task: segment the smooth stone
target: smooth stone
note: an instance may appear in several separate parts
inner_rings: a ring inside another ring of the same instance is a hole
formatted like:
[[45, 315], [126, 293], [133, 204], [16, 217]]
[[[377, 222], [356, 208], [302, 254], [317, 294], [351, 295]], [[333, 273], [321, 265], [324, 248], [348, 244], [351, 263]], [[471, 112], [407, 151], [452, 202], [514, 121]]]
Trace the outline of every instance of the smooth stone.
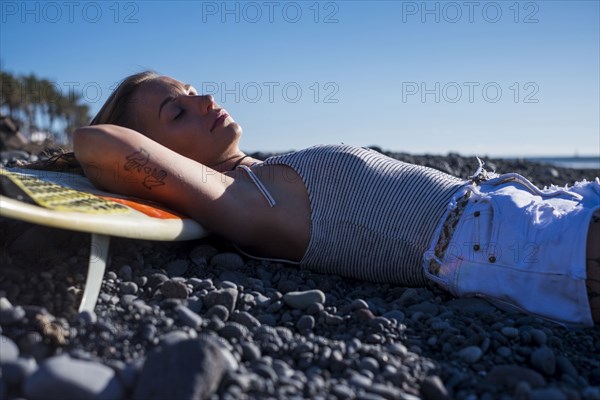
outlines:
[[510, 339], [517, 338], [519, 335], [519, 331], [517, 328], [511, 327], [504, 327], [499, 331], [503, 334], [502, 335]]
[[371, 386], [373, 382], [371, 381], [373, 380], [363, 375], [354, 373], [348, 380], [348, 384], [349, 383], [360, 388], [365, 389]]
[[20, 306], [16, 306], [16, 307], [0, 309], [0, 325], [8, 326], [17, 323], [25, 317], [25, 313], [24, 309]]
[[95, 399], [118, 399], [123, 397], [124, 391], [122, 386], [112, 369], [99, 363], [74, 359], [66, 355], [62, 355], [47, 358], [34, 373], [24, 383], [24, 393], [27, 398], [34, 400], [42, 400], [58, 398], [66, 400]]
[[317, 303], [325, 304], [325, 295], [322, 291], [317, 289], [312, 290], [291, 292], [286, 293], [283, 297], [283, 302], [287, 305], [292, 308], [304, 310], [312, 304]]
[[120, 285], [120, 287], [121, 293], [125, 295], [132, 295], [136, 294], [138, 290], [138, 286], [136, 283], [132, 282], [125, 282]]
[[199, 315], [195, 313], [186, 306], [178, 305], [180, 306], [175, 307], [175, 311], [181, 320], [185, 325], [197, 330], [201, 327], [203, 320]]
[[296, 324], [296, 328], [300, 331], [305, 331], [312, 330], [315, 326], [315, 318], [311, 315], [302, 315], [304, 316], [300, 317]]
[[177, 259], [172, 261], [171, 261], [166, 265], [165, 269], [168, 275], [172, 277], [179, 277], [185, 274], [189, 267], [189, 262], [184, 259]]
[[211, 258], [218, 254], [217, 249], [210, 245], [201, 244], [193, 248], [193, 250], [189, 253], [189, 257], [194, 263], [198, 263], [199, 260], [204, 259], [207, 261], [211, 260]]
[[88, 310], [84, 310], [79, 313], [74, 317], [75, 321], [81, 323], [85, 325], [92, 325], [96, 323], [97, 321], [97, 316], [95, 312], [93, 311]]
[[220, 289], [210, 292], [205, 296], [204, 295], [203, 301], [207, 308], [211, 309], [210, 308], [216, 305], [222, 305], [226, 307], [231, 314], [235, 308], [237, 300], [238, 294], [238, 290], [233, 288], [226, 288], [224, 289]]
[[226, 339], [237, 339], [238, 341], [248, 336], [248, 329], [243, 325], [236, 322], [227, 322], [218, 332], [220, 336]]
[[230, 316], [230, 320], [237, 322], [245, 326], [249, 329], [252, 329], [260, 326], [261, 324], [259, 320], [252, 315], [246, 311], [236, 311]]
[[539, 371], [546, 375], [550, 376], [554, 374], [556, 370], [556, 360], [555, 356], [553, 352], [550, 348], [546, 347], [542, 347], [535, 350], [531, 355], [531, 364]]
[[188, 292], [186, 284], [173, 280], [169, 280], [160, 285], [160, 290], [164, 297], [168, 299], [188, 299]]
[[224, 322], [228, 320], [229, 318], [229, 312], [228, 308], [222, 305], [218, 304], [209, 309], [204, 315], [205, 318], [209, 318], [216, 317], [220, 319], [220, 320]]
[[388, 351], [393, 354], [399, 356], [404, 356], [407, 354], [408, 350], [406, 346], [401, 343], [394, 343], [387, 346]]
[[354, 311], [361, 309], [369, 309], [369, 305], [368, 304], [365, 300], [361, 299], [356, 299], [354, 300], [353, 300], [350, 306], [351, 310]]
[[220, 253], [212, 257], [210, 261], [210, 266], [215, 267], [221, 267], [227, 269], [239, 269], [244, 266], [244, 262], [241, 256], [235, 253]]
[[124, 281], [131, 281], [133, 278], [133, 271], [131, 266], [129, 265], [124, 265], [119, 269], [118, 274], [118, 276]]
[[511, 388], [521, 381], [526, 381], [532, 388], [545, 386], [546, 382], [543, 376], [534, 370], [516, 365], [502, 365], [493, 367], [486, 377], [485, 380], [490, 383], [498, 385], [505, 385]]
[[215, 340], [204, 337], [181, 341], [171, 346], [153, 349], [148, 355], [133, 393], [133, 399], [145, 400], [150, 399], [209, 399], [216, 390], [226, 369], [226, 361], [220, 346]]
[[241, 343], [242, 353], [242, 360], [245, 361], [249, 361], [251, 362], [260, 359], [261, 355], [261, 350], [255, 343], [245, 341]]
[[439, 307], [435, 304], [426, 301], [421, 303], [415, 304], [408, 307], [407, 310], [413, 312], [419, 311], [423, 313], [428, 315], [435, 316], [439, 313]]
[[457, 353], [458, 357], [469, 364], [477, 362], [481, 357], [483, 353], [481, 349], [477, 346], [469, 346], [462, 349]]
[[7, 362], [16, 361], [19, 356], [19, 351], [18, 347], [13, 340], [5, 336], [0, 335], [0, 364]]
[[529, 331], [532, 338], [537, 345], [542, 346], [546, 345], [547, 343], [547, 336], [545, 332], [541, 330], [537, 329], [533, 329]]
[[470, 314], [490, 314], [497, 310], [495, 306], [486, 300], [472, 297], [470, 298], [462, 298], [452, 299], [445, 304], [450, 308], [461, 313]]
[[392, 310], [383, 314], [383, 317], [390, 319], [393, 319], [400, 323], [405, 321], [406, 316], [405, 318], [405, 313], [399, 310]]
[[434, 375], [432, 376], [428, 376], [421, 382], [420, 391], [422, 397], [426, 400], [444, 400], [449, 398], [449, 393], [443, 382], [439, 376]]
[[529, 394], [529, 400], [567, 400], [568, 397], [562, 391], [557, 388], [553, 387], [548, 387], [542, 388], [532, 390]]
[[574, 378], [575, 378], [579, 375], [576, 368], [574, 366], [568, 358], [560, 355], [556, 357], [556, 364], [557, 366], [559, 371], [563, 374], [565, 374]]
[[37, 369], [38, 365], [34, 358], [30, 357], [25, 358], [21, 357], [13, 361], [1, 362], [2, 368], [2, 374], [0, 379], [4, 379], [10, 384], [14, 386], [19, 385], [33, 373]]

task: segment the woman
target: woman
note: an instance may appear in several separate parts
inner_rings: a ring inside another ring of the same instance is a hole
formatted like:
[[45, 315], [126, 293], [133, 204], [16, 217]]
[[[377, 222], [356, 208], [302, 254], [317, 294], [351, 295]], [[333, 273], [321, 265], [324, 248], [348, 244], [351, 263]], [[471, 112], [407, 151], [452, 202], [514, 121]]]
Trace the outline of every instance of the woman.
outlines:
[[600, 320], [600, 247], [600, 222], [600, 182], [580, 183], [573, 188], [542, 192], [516, 173], [491, 177], [482, 170], [468, 182], [432, 169], [400, 162], [371, 150], [342, 145], [318, 146], [261, 161], [247, 156], [237, 147], [243, 129], [210, 97], [199, 95], [191, 86], [149, 71], [125, 78], [89, 126], [74, 131], [74, 151], [86, 174], [99, 188], [160, 202], [195, 219], [208, 229], [227, 238], [249, 255], [293, 263], [323, 273], [333, 273], [354, 278], [415, 286], [426, 284], [428, 278], [459, 296], [481, 295], [504, 307], [526, 311], [561, 323], [588, 326]]

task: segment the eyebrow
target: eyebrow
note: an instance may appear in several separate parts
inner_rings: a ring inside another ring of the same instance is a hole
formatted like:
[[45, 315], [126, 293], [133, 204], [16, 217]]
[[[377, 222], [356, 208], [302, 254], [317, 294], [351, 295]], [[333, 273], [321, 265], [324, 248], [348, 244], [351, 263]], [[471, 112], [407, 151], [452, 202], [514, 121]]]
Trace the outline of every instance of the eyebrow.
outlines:
[[[160, 120], [160, 116], [163, 108], [166, 104], [174, 100], [175, 98], [175, 96], [169, 96], [163, 100], [159, 106], [158, 115], [159, 120]], [[186, 91], [189, 91], [192, 86], [193, 85], [187, 84], [186, 85], [185, 83], [184, 88]]]

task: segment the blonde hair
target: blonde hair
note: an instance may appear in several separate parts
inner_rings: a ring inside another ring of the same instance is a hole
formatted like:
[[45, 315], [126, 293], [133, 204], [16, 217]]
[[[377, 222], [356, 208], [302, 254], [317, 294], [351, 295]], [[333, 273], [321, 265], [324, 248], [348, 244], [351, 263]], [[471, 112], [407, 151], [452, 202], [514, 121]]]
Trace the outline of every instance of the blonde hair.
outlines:
[[107, 124], [117, 125], [132, 129], [138, 128], [137, 118], [131, 111], [130, 107], [133, 101], [133, 96], [140, 86], [159, 77], [157, 73], [153, 71], [144, 71], [124, 78], [115, 90], [110, 96], [90, 123], [90, 125]]
[[[91, 120], [90, 125], [109, 124], [121, 126], [139, 131], [139, 124], [136, 117], [131, 109], [136, 91], [144, 84], [158, 78], [160, 75], [153, 71], [143, 71], [124, 78], [103, 105], [95, 117]], [[59, 149], [59, 154], [53, 154], [47, 159], [23, 165], [20, 167], [35, 169], [76, 172], [82, 174], [82, 169], [73, 152], [69, 152]]]

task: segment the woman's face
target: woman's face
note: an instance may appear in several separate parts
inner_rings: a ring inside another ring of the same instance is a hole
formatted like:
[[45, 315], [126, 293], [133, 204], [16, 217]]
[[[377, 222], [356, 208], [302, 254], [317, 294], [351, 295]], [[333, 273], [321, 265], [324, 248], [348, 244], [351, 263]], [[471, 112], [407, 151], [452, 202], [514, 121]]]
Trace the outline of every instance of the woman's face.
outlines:
[[153, 140], [182, 155], [209, 166], [218, 164], [239, 154], [238, 142], [243, 130], [225, 111], [216, 104], [211, 96], [200, 96], [194, 88], [169, 77], [160, 77], [142, 85], [136, 92], [133, 99], [133, 111], [136, 115], [140, 131]]

